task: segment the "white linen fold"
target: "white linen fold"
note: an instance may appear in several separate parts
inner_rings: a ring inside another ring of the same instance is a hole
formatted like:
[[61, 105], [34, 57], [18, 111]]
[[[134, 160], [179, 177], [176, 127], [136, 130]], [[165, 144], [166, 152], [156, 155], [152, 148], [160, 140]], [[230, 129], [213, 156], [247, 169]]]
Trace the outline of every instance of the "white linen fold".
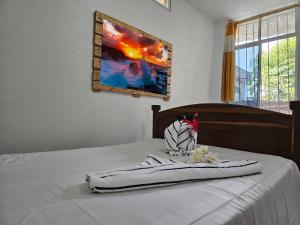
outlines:
[[155, 155], [148, 155], [144, 161], [135, 166], [100, 172], [88, 173], [86, 177], [86, 181], [91, 191], [100, 193], [125, 191], [171, 185], [187, 182], [193, 182], [210, 179], [228, 178], [237, 177], [259, 173], [262, 169], [262, 164], [256, 161], [252, 160], [228, 161], [221, 161], [215, 164], [203, 163], [187, 163], [172, 159], [172, 158], [167, 159], [159, 157]]

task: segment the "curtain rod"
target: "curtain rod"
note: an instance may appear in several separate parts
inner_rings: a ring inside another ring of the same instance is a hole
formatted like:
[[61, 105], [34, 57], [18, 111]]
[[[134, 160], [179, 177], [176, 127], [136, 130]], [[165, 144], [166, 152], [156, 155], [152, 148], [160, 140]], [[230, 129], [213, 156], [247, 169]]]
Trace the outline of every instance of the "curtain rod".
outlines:
[[287, 10], [293, 8], [299, 7], [300, 5], [300, 3], [296, 3], [296, 4], [291, 5], [280, 8], [267, 12], [254, 16], [244, 19], [234, 22], [237, 24], [243, 23], [253, 20], [261, 18], [275, 13], [279, 13], [279, 12]]

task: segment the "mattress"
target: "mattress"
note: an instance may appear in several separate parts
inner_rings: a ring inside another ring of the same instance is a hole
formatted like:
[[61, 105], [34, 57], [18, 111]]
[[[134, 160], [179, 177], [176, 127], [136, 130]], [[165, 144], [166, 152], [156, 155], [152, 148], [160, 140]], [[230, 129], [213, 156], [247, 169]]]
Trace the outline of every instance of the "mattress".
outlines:
[[158, 138], [130, 144], [93, 148], [88, 148], [47, 152], [0, 155], [0, 225], [59, 225], [63, 224], [74, 225], [140, 225], [144, 224], [151, 225], [230, 225], [248, 225], [253, 224], [260, 225], [300, 225], [300, 176], [298, 168], [294, 162], [280, 157], [214, 147], [209, 147], [209, 150], [218, 153], [220, 159], [240, 160], [245, 159], [257, 160], [263, 164], [263, 172], [259, 174], [237, 178], [210, 180], [163, 187], [124, 192], [100, 194], [91, 193], [85, 182], [85, 175], [89, 172], [113, 169], [132, 165], [142, 161], [149, 153], [164, 157], [168, 156], [163, 151], [164, 141]]

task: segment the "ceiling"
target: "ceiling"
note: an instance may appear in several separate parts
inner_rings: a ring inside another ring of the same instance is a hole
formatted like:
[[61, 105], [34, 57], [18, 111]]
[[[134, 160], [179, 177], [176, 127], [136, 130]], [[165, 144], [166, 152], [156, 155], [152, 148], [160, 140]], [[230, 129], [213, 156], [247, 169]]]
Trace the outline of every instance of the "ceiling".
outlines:
[[190, 5], [206, 16], [216, 21], [226, 20], [230, 19], [234, 20], [238, 20], [242, 19], [272, 10], [289, 5], [299, 2], [299, 0], [186, 0]]

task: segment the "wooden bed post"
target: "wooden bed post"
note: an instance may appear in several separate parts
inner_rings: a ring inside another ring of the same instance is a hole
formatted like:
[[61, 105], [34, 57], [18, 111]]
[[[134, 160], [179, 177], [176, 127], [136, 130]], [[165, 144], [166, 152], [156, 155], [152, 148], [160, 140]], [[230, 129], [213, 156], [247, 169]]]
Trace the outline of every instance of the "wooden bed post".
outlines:
[[158, 118], [157, 117], [157, 113], [160, 111], [161, 107], [160, 105], [152, 105], [153, 117], [153, 127], [152, 132], [153, 130], [152, 137], [155, 138], [159, 138], [157, 134], [158, 134], [158, 121], [157, 123]]
[[300, 167], [300, 101], [294, 101], [290, 102], [290, 108], [292, 111], [292, 145], [293, 159]]

